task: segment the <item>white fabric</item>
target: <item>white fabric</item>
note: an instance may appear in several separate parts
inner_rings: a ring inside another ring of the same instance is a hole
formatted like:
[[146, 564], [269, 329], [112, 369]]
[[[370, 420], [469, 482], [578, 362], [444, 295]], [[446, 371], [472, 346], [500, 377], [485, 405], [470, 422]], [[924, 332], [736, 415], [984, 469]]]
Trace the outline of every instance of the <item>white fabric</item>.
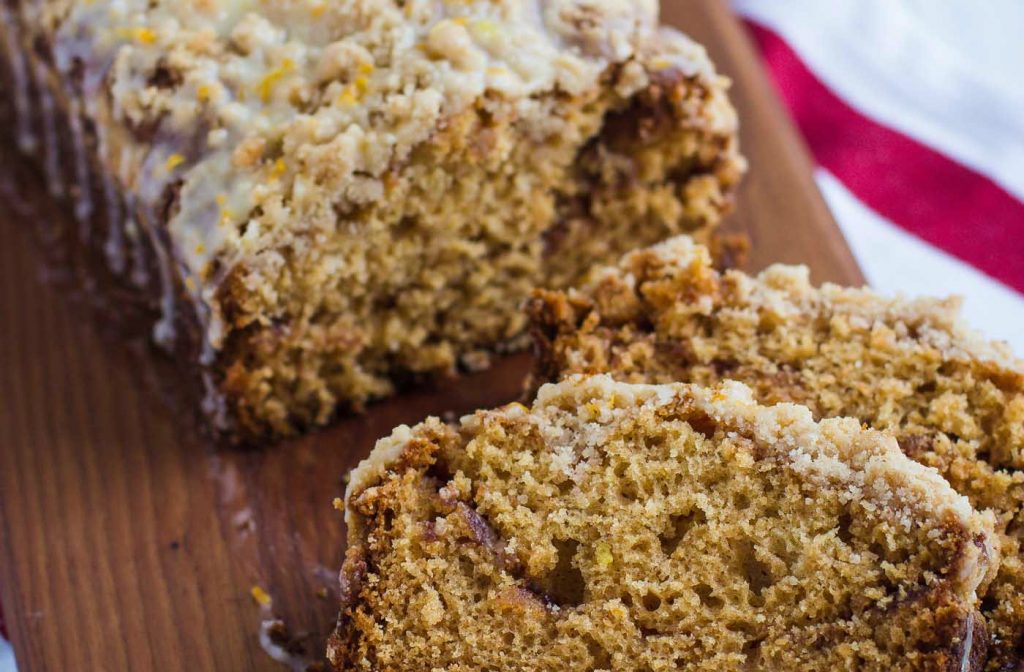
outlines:
[[1017, 197], [1024, 200], [1024, 89], [1020, 88], [1021, 69], [1024, 65], [1024, 3], [1019, 0], [827, 0], [734, 0], [735, 9], [778, 33], [829, 88], [862, 113], [937, 150], [995, 181]]

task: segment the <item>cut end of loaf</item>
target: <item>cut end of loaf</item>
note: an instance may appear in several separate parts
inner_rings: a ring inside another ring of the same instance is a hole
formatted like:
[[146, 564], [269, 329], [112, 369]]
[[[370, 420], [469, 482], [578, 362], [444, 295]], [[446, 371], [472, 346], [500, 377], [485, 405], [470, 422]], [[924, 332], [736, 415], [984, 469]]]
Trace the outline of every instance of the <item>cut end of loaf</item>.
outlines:
[[[662, 73], [629, 100], [616, 97], [614, 80], [606, 82], [591, 101], [562, 102], [550, 109], [551, 121], [564, 126], [567, 136], [527, 140], [514, 117], [501, 119], [498, 112], [471, 111], [456, 120], [396, 173], [389, 200], [351, 214], [342, 231], [306, 251], [302, 260], [271, 271], [239, 265], [220, 296], [225, 315], [232, 325], [223, 354], [227, 395], [242, 423], [253, 433], [285, 434], [326, 421], [339, 405], [356, 406], [392, 392], [400, 380], [466, 367], [479, 368], [497, 350], [521, 347], [526, 318], [519, 307], [535, 286], [561, 287], [581, 276], [593, 263], [612, 259], [637, 243], [653, 242], [678, 231], [709, 232], [730, 206], [732, 188], [740, 173], [733, 149], [726, 160], [709, 146], [727, 139], [708, 133], [703, 121], [679, 116], [685, 104], [710, 94], [703, 84], [674, 71]], [[265, 325], [259, 316], [269, 313], [282, 315], [275, 324]], [[261, 301], [251, 287], [264, 287], [272, 300]]]

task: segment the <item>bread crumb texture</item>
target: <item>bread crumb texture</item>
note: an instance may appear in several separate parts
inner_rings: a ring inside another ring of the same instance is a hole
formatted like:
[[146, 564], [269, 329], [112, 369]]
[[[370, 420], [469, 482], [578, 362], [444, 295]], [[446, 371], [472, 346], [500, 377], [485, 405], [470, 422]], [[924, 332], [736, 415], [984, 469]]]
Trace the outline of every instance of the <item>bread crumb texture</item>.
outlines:
[[986, 643], [976, 595], [995, 563], [991, 517], [978, 514], [933, 471], [906, 459], [892, 439], [848, 419], [814, 422], [807, 409], [793, 405], [758, 407], [749, 390], [736, 382], [708, 389], [685, 385], [633, 385], [595, 375], [543, 387], [532, 409], [517, 404], [468, 416], [455, 428], [434, 419], [386, 438], [353, 476], [346, 498], [350, 540], [342, 576], [343, 610], [329, 650], [333, 665], [342, 670], [864, 670], [973, 670], [978, 646]]
[[[707, 233], [729, 208], [744, 163], [737, 150], [737, 118], [726, 96], [728, 81], [716, 73], [702, 46], [659, 24], [656, 0], [126, 0], [119, 2], [49, 0], [24, 9], [24, 43], [52, 47], [53, 63], [98, 135], [99, 161], [131, 203], [137, 226], [168, 247], [164, 268], [201, 327], [207, 363], [216, 361], [211, 404], [224, 407], [224, 421], [251, 435], [281, 435], [326, 422], [339, 405], [353, 406], [393, 392], [396, 383], [409, 377], [485, 365], [488, 351], [516, 344], [527, 323], [518, 306], [535, 285], [564, 286], [596, 260], [611, 261], [627, 249], [685, 231]], [[170, 294], [162, 310], [173, 313]]]
[[937, 470], [978, 509], [994, 511], [1003, 549], [1002, 565], [982, 604], [991, 634], [990, 670], [1017, 669], [1024, 649], [1024, 571], [1020, 555], [1020, 536], [1024, 526], [1024, 365], [1003, 344], [988, 342], [962, 323], [957, 300], [885, 298], [868, 290], [810, 285], [806, 267], [773, 266], [754, 278], [734, 270], [720, 275], [712, 266], [706, 249], [683, 236], [657, 246], [628, 254], [617, 267], [596, 269], [578, 291], [537, 293], [530, 306], [539, 357], [534, 384], [578, 373], [609, 373], [618, 380], [651, 383], [679, 381], [711, 385], [728, 378], [747, 383], [760, 403], [793, 402], [808, 406], [817, 418], [850, 416], [873, 428], [893, 432], [906, 456]]

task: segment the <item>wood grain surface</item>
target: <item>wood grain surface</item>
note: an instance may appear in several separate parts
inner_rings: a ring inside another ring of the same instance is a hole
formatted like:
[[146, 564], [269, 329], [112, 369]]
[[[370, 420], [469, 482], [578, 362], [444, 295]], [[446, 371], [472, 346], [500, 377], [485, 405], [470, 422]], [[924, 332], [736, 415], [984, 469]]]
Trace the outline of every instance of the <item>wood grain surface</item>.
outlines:
[[[160, 399], [161, 384], [173, 364], [114, 334], [77, 303], [61, 278], [48, 277], [35, 237], [66, 223], [67, 214], [43, 198], [39, 181], [8, 151], [0, 159], [9, 174], [0, 202], [0, 593], [21, 670], [89, 671], [122, 670], [281, 670], [259, 646], [259, 626], [269, 611], [283, 619], [315, 661], [336, 614], [336, 576], [344, 551], [344, 525], [330, 502], [343, 491], [343, 475], [398, 423], [414, 423], [428, 414], [460, 413], [514, 399], [529, 357], [510, 357], [488, 372], [443, 383], [373, 407], [365, 416], [346, 419], [334, 428], [263, 451], [216, 450], [199, 439]], [[743, 29], [718, 0], [664, 0], [664, 17], [706, 44], [722, 71], [734, 79], [734, 97], [743, 121], [743, 147], [752, 165], [729, 228], [750, 234], [754, 269], [774, 261], [807, 262], [816, 281], [861, 282], [862, 278], [813, 183], [808, 158], [775, 97]], [[269, 610], [258, 607], [249, 592], [259, 585], [274, 599]]]

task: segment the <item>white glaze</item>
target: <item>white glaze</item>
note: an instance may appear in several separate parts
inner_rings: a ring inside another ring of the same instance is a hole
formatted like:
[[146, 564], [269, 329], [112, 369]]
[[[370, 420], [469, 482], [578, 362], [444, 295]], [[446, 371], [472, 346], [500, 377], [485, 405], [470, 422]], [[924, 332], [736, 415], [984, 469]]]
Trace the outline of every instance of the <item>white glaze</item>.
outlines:
[[228, 420], [228, 415], [224, 397], [217, 386], [211, 372], [204, 369], [202, 373], [202, 378], [204, 393], [201, 403], [201, 409], [216, 430], [228, 430], [230, 426]]
[[103, 247], [111, 269], [117, 272], [114, 263], [110, 260], [116, 256], [120, 249], [119, 239], [111, 243], [111, 238], [121, 236], [120, 229], [123, 224], [122, 202], [113, 177], [109, 171], [102, 171], [101, 175], [106, 213], [106, 221], [111, 230], [108, 233], [107, 241]]
[[74, 214], [80, 225], [80, 236], [83, 241], [88, 240], [90, 233], [89, 228], [90, 220], [94, 210], [92, 191], [92, 179], [81, 116], [82, 112], [82, 104], [73, 90], [69, 80], [65, 80], [65, 95], [70, 102], [69, 123], [77, 189], [73, 190], [75, 195]]
[[20, 149], [25, 152], [34, 152], [38, 142], [32, 129], [31, 120], [32, 110], [30, 94], [30, 85], [25, 57], [18, 42], [18, 30], [13, 17], [5, 2], [0, 2], [0, 29], [7, 54], [7, 60], [10, 66], [13, 79], [16, 134], [17, 142]]
[[281, 646], [273, 642], [269, 632], [279, 622], [275, 619], [261, 621], [259, 633], [259, 644], [268, 657], [287, 668], [293, 672], [305, 672], [311, 668], [312, 662], [300, 656], [291, 653]]
[[[155, 252], [160, 288], [160, 317], [154, 326], [153, 333], [154, 342], [168, 348], [173, 345], [176, 336], [175, 329], [175, 317], [176, 305], [175, 288], [172, 271], [173, 259], [158, 237], [152, 225], [148, 225], [143, 228], [149, 237], [150, 245]], [[149, 224], [156, 220], [150, 218]]]
[[33, 70], [36, 91], [39, 97], [39, 113], [41, 117], [43, 133], [44, 167], [48, 190], [53, 197], [59, 198], [64, 195], [65, 188], [63, 175], [60, 159], [60, 143], [56, 125], [57, 121], [56, 117], [55, 102], [49, 84], [49, 72], [42, 61], [37, 61]]
[[131, 269], [130, 278], [131, 282], [137, 287], [144, 288], [148, 286], [150, 279], [150, 270], [147, 258], [143, 237], [135, 231], [135, 235], [129, 237], [132, 241]]

